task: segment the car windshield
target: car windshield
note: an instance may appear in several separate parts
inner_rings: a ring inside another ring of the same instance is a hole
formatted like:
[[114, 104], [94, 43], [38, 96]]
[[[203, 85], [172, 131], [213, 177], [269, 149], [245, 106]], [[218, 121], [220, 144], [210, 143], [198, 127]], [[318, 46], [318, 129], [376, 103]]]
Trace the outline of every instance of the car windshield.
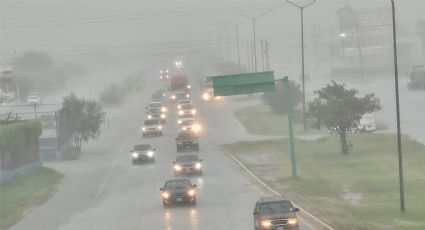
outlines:
[[165, 189], [167, 190], [180, 189], [187, 188], [191, 186], [191, 183], [187, 180], [178, 180], [174, 181], [167, 181], [165, 185]]
[[182, 125], [191, 125], [195, 123], [195, 121], [193, 120], [184, 120], [183, 122], [182, 120]]
[[160, 107], [164, 104], [156, 102], [155, 102], [152, 103], [151, 104], [150, 102], [149, 107], [156, 108]]
[[144, 151], [152, 149], [151, 145], [145, 144], [141, 145], [135, 145], [133, 149], [133, 150], [138, 151]]
[[280, 213], [280, 214], [284, 214], [293, 212], [293, 209], [291, 203], [286, 201], [281, 201], [283, 202], [271, 202], [265, 203], [260, 206], [260, 214], [263, 215], [270, 215]]
[[194, 107], [190, 104], [183, 104], [182, 106], [181, 104], [181, 109], [186, 110], [191, 109]]
[[143, 124], [147, 126], [160, 124], [160, 121], [157, 119], [148, 119], [150, 120], [146, 120], [143, 122], [145, 123]]
[[199, 161], [199, 157], [196, 155], [181, 155], [183, 156], [179, 156], [176, 158], [176, 162], [190, 162]]

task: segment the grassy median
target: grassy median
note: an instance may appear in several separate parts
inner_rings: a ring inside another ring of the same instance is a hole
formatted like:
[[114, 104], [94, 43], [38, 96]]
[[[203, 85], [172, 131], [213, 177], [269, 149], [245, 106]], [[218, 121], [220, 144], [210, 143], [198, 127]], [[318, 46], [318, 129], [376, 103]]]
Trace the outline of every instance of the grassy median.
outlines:
[[286, 139], [249, 142], [240, 142], [223, 146], [228, 152], [232, 154], [245, 164], [250, 170], [280, 192], [286, 195], [300, 205], [325, 220], [337, 229], [394, 229], [421, 230], [425, 229], [425, 146], [409, 139], [403, 138], [406, 210], [405, 216], [400, 214], [397, 154], [396, 153], [396, 139], [394, 135], [386, 134], [373, 134], [349, 137], [354, 147], [349, 155], [341, 155], [338, 139], [334, 137], [328, 137], [313, 141], [296, 140], [296, 147], [298, 171], [299, 177], [291, 180], [290, 171], [289, 145]]
[[4, 183], [0, 185], [0, 229], [6, 229], [18, 221], [23, 216], [25, 212], [29, 210], [33, 207], [42, 203], [49, 199], [53, 195], [57, 185], [63, 176], [59, 173], [51, 169], [45, 167], [31, 174], [23, 176], [14, 180]]
[[[248, 106], [235, 111], [234, 115], [242, 124], [249, 133], [256, 135], [283, 136], [288, 136], [288, 117], [285, 115], [278, 115], [274, 113], [268, 105], [259, 104], [259, 105]], [[308, 134], [327, 134], [328, 130], [324, 128], [320, 130], [312, 129], [308, 129], [307, 132], [304, 132], [302, 121], [298, 122], [294, 122], [293, 126], [294, 128], [294, 133], [299, 135]], [[377, 121], [377, 130], [383, 130], [389, 128], [381, 123]]]

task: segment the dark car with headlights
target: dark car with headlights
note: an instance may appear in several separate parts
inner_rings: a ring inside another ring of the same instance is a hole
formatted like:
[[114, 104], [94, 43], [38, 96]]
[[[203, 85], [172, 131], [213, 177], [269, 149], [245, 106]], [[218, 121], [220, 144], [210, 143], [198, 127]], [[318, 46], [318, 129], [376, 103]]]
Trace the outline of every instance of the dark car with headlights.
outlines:
[[189, 155], [178, 155], [173, 163], [174, 175], [177, 176], [181, 175], [190, 174], [202, 175], [203, 171], [203, 167], [202, 162], [204, 161], [197, 156], [198, 155], [191, 154]]
[[189, 150], [194, 150], [199, 151], [199, 147], [198, 136], [197, 137], [194, 133], [190, 132], [182, 131], [184, 132], [180, 132], [175, 140], [176, 140], [177, 152], [188, 149]]
[[135, 145], [132, 150], [129, 151], [132, 153], [132, 160], [133, 164], [139, 163], [142, 162], [155, 162], [155, 159], [156, 149], [154, 148], [149, 144], [138, 144], [140, 145]]
[[148, 135], [157, 135], [162, 136], [163, 132], [162, 122], [158, 119], [152, 118], [148, 118], [144, 120], [141, 129], [143, 137], [147, 136]]
[[170, 205], [179, 203], [183, 204], [187, 204], [196, 205], [196, 185], [191, 184], [190, 180], [186, 179], [175, 179], [171, 180], [167, 180], [164, 185], [164, 187], [160, 188], [162, 200], [163, 200], [163, 206], [166, 207]]
[[299, 210], [298, 208], [294, 208], [291, 202], [288, 200], [279, 196], [273, 196], [269, 197], [262, 197], [257, 201], [255, 205], [253, 214], [254, 220], [254, 230], [299, 230], [298, 223], [298, 219], [296, 214]]

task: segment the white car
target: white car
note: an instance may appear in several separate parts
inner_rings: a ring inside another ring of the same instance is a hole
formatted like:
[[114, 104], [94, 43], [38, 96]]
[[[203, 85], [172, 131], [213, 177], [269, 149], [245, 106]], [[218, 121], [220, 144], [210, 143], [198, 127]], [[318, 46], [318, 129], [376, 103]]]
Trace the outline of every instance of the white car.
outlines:
[[376, 131], [376, 122], [372, 114], [368, 113], [365, 114], [364, 113], [359, 121], [358, 126], [357, 128], [361, 131], [364, 132], [372, 132]]
[[29, 95], [27, 98], [27, 103], [30, 105], [40, 105], [41, 103], [41, 97], [38, 95]]

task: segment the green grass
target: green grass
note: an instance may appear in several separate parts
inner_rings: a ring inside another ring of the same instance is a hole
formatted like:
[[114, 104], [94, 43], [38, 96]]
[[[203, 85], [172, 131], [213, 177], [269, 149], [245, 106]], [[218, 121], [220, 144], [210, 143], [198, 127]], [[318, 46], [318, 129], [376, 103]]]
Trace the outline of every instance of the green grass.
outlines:
[[38, 205], [44, 202], [50, 198], [55, 190], [57, 185], [63, 176], [59, 173], [49, 168], [43, 168], [33, 173], [20, 177], [14, 180], [0, 184], [0, 229], [6, 229], [18, 221], [26, 211], [35, 205]]
[[78, 160], [81, 153], [78, 149], [73, 146], [69, 146], [71, 147], [67, 147], [62, 153], [62, 160], [70, 161], [74, 160]]
[[[245, 107], [235, 111], [234, 115], [241, 123], [249, 133], [254, 134], [260, 135], [281, 136], [288, 136], [288, 117], [285, 115], [277, 115], [272, 111], [268, 105], [259, 104], [257, 105]], [[321, 130], [309, 129], [306, 133], [303, 131], [303, 127], [302, 123], [293, 123], [294, 133], [298, 134], [319, 134], [321, 133], [326, 134], [328, 130]]]
[[[401, 216], [399, 204], [398, 167], [396, 149], [396, 139], [394, 135], [386, 134], [370, 134], [350, 137], [351, 141], [354, 145], [351, 153], [347, 155], [340, 154], [340, 146], [337, 137], [328, 137], [313, 141], [296, 140], [298, 179], [291, 179], [290, 172], [289, 146], [286, 139], [249, 142], [240, 142], [223, 146], [228, 151], [233, 154], [239, 159], [258, 176], [303, 207], [330, 223], [336, 229], [392, 229], [421, 230], [425, 229], [425, 146], [419, 143], [403, 137], [406, 214]], [[344, 197], [350, 193], [351, 197]]]
[[[258, 135], [281, 136], [288, 136], [288, 117], [285, 115], [278, 115], [274, 113], [268, 105], [259, 104], [257, 105], [245, 107], [235, 111], [234, 115], [241, 123], [250, 134]], [[324, 128], [320, 130], [310, 128], [305, 133], [303, 129], [302, 121], [297, 123], [293, 123], [294, 133], [299, 135], [320, 134], [327, 134], [328, 130]], [[384, 124], [377, 121], [377, 130], [384, 130], [389, 128]]]

